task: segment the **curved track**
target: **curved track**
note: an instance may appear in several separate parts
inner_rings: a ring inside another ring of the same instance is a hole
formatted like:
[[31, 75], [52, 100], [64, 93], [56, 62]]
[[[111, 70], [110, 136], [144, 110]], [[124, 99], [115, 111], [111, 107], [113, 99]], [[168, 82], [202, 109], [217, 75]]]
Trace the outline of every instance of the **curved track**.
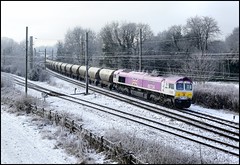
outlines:
[[[233, 152], [236, 150], [238, 151], [238, 146], [211, 138], [202, 135], [187, 131], [182, 129], [167, 125], [163, 123], [149, 119], [145, 117], [135, 115], [119, 110], [105, 106], [94, 103], [78, 98], [61, 93], [44, 88], [29, 82], [29, 87], [39, 91], [42, 92], [48, 93], [48, 95], [53, 96], [83, 105], [113, 115], [135, 122], [160, 131], [166, 132], [179, 137], [207, 146], [213, 148], [238, 156], [239, 156], [239, 152]], [[25, 86], [24, 85], [24, 83], [23, 79], [19, 78], [14, 78], [17, 84]], [[221, 146], [223, 147], [219, 147], [219, 143]], [[200, 138], [201, 140], [198, 139]]]

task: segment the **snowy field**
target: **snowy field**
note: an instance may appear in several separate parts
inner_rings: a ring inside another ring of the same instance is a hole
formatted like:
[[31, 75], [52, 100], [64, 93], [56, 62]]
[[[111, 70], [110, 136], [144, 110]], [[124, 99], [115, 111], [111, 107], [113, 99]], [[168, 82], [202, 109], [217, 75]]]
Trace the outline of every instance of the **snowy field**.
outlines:
[[[66, 154], [61, 150], [57, 150], [53, 149], [54, 141], [41, 140], [38, 131], [35, 127], [28, 123], [30, 120], [26, 120], [27, 117], [21, 116], [14, 116], [13, 114], [9, 114], [4, 111], [8, 106], [2, 105], [1, 112], [1, 119], [5, 118], [1, 122], [2, 143], [1, 152], [2, 158], [0, 163], [46, 163], [44, 162], [53, 163], [76, 163], [76, 159]], [[53, 97], [48, 96], [43, 106], [47, 109], [51, 109], [63, 113], [67, 113], [69, 116], [77, 118], [82, 121], [83, 127], [101, 136], [106, 136], [113, 130], [120, 133], [128, 133], [144, 139], [153, 140], [156, 142], [171, 146], [188, 154], [197, 157], [199, 154], [199, 145], [162, 132], [156, 131], [129, 121], [101, 112], [79, 105], [72, 103]], [[73, 96], [99, 103], [104, 105], [126, 110], [132, 113], [142, 113], [152, 118], [155, 114], [151, 114], [143, 109], [140, 109], [122, 102], [120, 102], [102, 95], [89, 91], [90, 94], [86, 96], [80, 94]], [[67, 94], [73, 94], [76, 87], [77, 89], [77, 93], [84, 93], [85, 89], [76, 86], [58, 79], [52, 77], [50, 82], [33, 82], [41, 86]], [[200, 146], [202, 154], [202, 158], [207, 162], [218, 163], [239, 163], [239, 158], [220, 152], [217, 153], [204, 146]], [[224, 118], [225, 119], [233, 121], [239, 121], [239, 114], [223, 110], [206, 109], [196, 105], [193, 105], [188, 109], [193, 110], [200, 111]], [[28, 88], [28, 94], [43, 101], [41, 93]], [[14, 89], [24, 92], [25, 88], [18, 85], [14, 85]], [[103, 157], [96, 154], [93, 157], [100, 159], [98, 163], [103, 163]], [[14, 151], [15, 157], [8, 156], [12, 149]], [[32, 160], [27, 158], [28, 152], [32, 153]], [[23, 143], [26, 136], [30, 140], [27, 144]], [[22, 132], [23, 136], [15, 136], [21, 134], [16, 131], [14, 133], [14, 129]], [[168, 120], [163, 117], [160, 118], [158, 116], [158, 120]], [[13, 137], [18, 139], [9, 142], [8, 139], [13, 139]], [[36, 146], [32, 144], [30, 148], [28, 143], [33, 144], [37, 141]], [[39, 152], [39, 156], [35, 156], [33, 155]], [[43, 153], [52, 153], [47, 155]], [[234, 114], [235, 119], [232, 118]], [[10, 126], [11, 124], [11, 128], [7, 128]], [[48, 157], [50, 154], [52, 157]], [[200, 163], [200, 159], [199, 162], [194, 163]]]
[[1, 105], [1, 164], [33, 164], [37, 163], [44, 164], [67, 164], [71, 163], [72, 164], [77, 162], [76, 158], [72, 157], [71, 155], [67, 155], [62, 149], [53, 149], [55, 142], [50, 140], [44, 139], [43, 140], [40, 133], [39, 135], [39, 131], [36, 126], [30, 124], [30, 117], [24, 116], [17, 116], [13, 114], [8, 113], [4, 110], [8, 108], [6, 105]]

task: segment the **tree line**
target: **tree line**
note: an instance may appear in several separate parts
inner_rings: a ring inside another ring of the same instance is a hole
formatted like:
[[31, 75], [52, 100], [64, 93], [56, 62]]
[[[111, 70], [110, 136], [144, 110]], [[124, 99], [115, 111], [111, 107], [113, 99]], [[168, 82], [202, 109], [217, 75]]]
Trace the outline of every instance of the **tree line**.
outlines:
[[[81, 65], [85, 65], [85, 36], [88, 31], [88, 46], [89, 62], [90, 66], [113, 68], [122, 68], [134, 70], [139, 70], [139, 55], [142, 54], [142, 71], [155, 72], [159, 74], [176, 74], [189, 76], [195, 79], [201, 79], [205, 81], [217, 76], [239, 77], [239, 27], [234, 28], [231, 34], [226, 37], [224, 41], [216, 39], [221, 31], [215, 19], [207, 16], [196, 16], [188, 18], [185, 25], [173, 25], [166, 30], [154, 35], [149, 25], [144, 23], [122, 22], [120, 23], [116, 21], [107, 24], [97, 33], [90, 29], [85, 29], [79, 26], [67, 31], [63, 41], [59, 41], [56, 45], [57, 49], [55, 60]], [[11, 46], [1, 47], [1, 54], [9, 54], [11, 51]], [[140, 28], [143, 33], [140, 39]], [[5, 45], [10, 45], [5, 42]]]

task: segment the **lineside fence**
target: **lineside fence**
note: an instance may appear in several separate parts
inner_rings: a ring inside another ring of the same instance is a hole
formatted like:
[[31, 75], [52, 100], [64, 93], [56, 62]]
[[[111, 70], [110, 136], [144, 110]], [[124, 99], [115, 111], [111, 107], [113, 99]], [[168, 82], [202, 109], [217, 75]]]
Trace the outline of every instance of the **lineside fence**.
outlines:
[[83, 124], [76, 123], [75, 121], [69, 118], [59, 114], [50, 110], [47, 110], [43, 108], [39, 108], [36, 106], [32, 106], [32, 104], [30, 108], [29, 106], [29, 110], [31, 107], [31, 110], [27, 112], [31, 112], [44, 118], [48, 118], [49, 120], [54, 121], [56, 125], [60, 125], [67, 128], [72, 133], [78, 133], [84, 136], [82, 137], [87, 140], [91, 146], [96, 148], [100, 151], [106, 151], [111, 153], [111, 157], [113, 157], [118, 160], [121, 164], [148, 164], [140, 160], [130, 152], [123, 149], [121, 143], [114, 143], [108, 140], [102, 136], [101, 137], [83, 128]]

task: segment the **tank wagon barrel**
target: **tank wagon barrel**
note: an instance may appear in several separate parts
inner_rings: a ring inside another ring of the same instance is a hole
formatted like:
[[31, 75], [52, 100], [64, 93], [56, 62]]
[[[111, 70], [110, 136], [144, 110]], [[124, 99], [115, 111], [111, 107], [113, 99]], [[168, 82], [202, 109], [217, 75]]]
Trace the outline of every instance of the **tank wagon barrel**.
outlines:
[[94, 82], [96, 86], [97, 85], [98, 85], [100, 79], [99, 74], [99, 70], [100, 72], [101, 68], [94, 67], [90, 67], [88, 71], [89, 79], [90, 83]]
[[80, 80], [85, 80], [86, 68], [86, 66], [82, 66], [79, 68], [79, 72]]
[[67, 63], [62, 63], [60, 66], [61, 73], [66, 74], [66, 67]]
[[66, 67], [66, 74], [70, 76], [71, 74], [71, 66], [72, 68], [73, 64], [67, 64]]
[[71, 73], [73, 78], [75, 78], [79, 79], [79, 71], [80, 65], [72, 65], [70, 72]]

